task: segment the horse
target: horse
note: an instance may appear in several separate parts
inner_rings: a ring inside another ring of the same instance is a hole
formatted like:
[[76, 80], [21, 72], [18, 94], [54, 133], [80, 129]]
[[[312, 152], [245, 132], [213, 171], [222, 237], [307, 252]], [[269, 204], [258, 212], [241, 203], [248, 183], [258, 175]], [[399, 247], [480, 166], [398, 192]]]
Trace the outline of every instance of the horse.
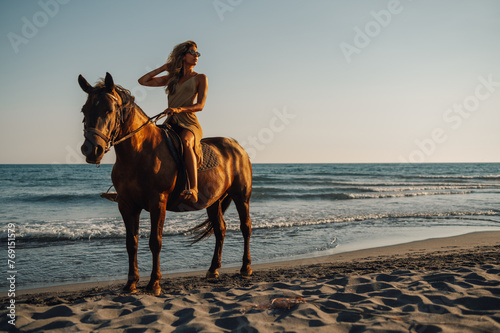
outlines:
[[80, 86], [88, 95], [86, 102], [82, 108], [84, 128], [84, 143], [81, 148], [87, 163], [99, 165], [104, 155], [113, 146], [115, 150], [116, 159], [111, 176], [117, 195], [116, 200], [126, 228], [126, 245], [129, 263], [128, 278], [123, 290], [130, 293], [137, 292], [139, 277], [137, 254], [138, 244], [139, 219], [141, 211], [145, 210], [150, 213], [151, 227], [149, 242], [153, 263], [151, 275], [146, 290], [156, 295], [161, 293], [160, 253], [162, 245], [162, 234], [167, 209], [174, 212], [199, 210], [206, 209], [208, 217], [205, 221], [193, 229], [199, 233], [196, 242], [213, 234], [215, 235], [215, 247], [211, 265], [206, 274], [207, 279], [218, 279], [226, 227], [223, 214], [233, 200], [240, 218], [240, 227], [244, 240], [243, 262], [240, 273], [243, 278], [252, 276], [250, 249], [251, 223], [249, 212], [249, 205], [252, 187], [252, 167], [248, 154], [234, 139], [219, 137], [206, 138], [201, 141], [213, 149], [219, 161], [218, 166], [199, 173], [199, 197], [197, 202], [178, 200], [173, 204], [167, 205], [168, 199], [173, 193], [177, 178], [181, 177], [181, 171], [175, 162], [173, 154], [165, 142], [165, 136], [162, 131], [144, 112], [134, 101], [134, 97], [124, 88], [115, 84], [111, 75], [107, 72], [105, 78], [92, 87], [83, 76], [79, 74], [78, 81]]

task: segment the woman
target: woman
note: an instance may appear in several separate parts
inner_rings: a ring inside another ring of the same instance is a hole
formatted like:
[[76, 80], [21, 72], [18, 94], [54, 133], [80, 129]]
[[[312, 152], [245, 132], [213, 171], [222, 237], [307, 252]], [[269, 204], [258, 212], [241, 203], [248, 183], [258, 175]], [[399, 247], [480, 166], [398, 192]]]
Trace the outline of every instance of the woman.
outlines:
[[[203, 158], [200, 141], [203, 133], [195, 112], [202, 111], [205, 103], [207, 90], [207, 76], [197, 73], [193, 70], [197, 63], [200, 54], [197, 50], [197, 44], [192, 41], [187, 41], [174, 47], [167, 60], [166, 64], [142, 76], [138, 81], [141, 85], [155, 87], [165, 87], [168, 98], [168, 107], [164, 112], [169, 115], [166, 122], [179, 130], [182, 140], [186, 166], [188, 173], [189, 189], [182, 192], [182, 196], [194, 203], [198, 201], [197, 168]], [[168, 75], [160, 76], [156, 75], [166, 71]]]

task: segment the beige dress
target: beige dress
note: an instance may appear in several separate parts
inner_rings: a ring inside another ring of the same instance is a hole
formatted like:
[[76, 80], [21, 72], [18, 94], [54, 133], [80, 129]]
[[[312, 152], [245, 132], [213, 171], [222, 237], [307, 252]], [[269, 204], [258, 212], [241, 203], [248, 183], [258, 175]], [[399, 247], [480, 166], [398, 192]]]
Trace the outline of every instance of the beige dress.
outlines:
[[[202, 129], [199, 123], [195, 112], [183, 112], [169, 115], [165, 123], [174, 124], [190, 131], [193, 133], [195, 142], [194, 151], [197, 158], [198, 167], [202, 164], [203, 156], [200, 141], [203, 135]], [[168, 107], [174, 108], [194, 105], [195, 100], [197, 95], [195, 75], [180, 85], [177, 85], [174, 94], [168, 94]]]

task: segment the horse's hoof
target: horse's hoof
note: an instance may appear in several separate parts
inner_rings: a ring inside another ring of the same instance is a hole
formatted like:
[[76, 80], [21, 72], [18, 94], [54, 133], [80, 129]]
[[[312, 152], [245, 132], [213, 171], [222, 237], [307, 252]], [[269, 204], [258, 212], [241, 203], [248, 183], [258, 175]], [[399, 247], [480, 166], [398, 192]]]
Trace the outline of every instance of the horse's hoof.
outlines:
[[136, 283], [139, 281], [128, 281], [126, 285], [124, 286], [123, 291], [127, 293], [131, 293], [132, 294], [137, 293]]
[[206, 275], [206, 279], [210, 280], [214, 280], [219, 278], [219, 273], [216, 271], [213, 273], [209, 271], [208, 271]]
[[135, 287], [131, 287], [133, 288], [126, 286], [123, 288], [123, 292], [133, 294], [137, 293], [137, 288]]
[[162, 290], [158, 282], [154, 283], [149, 283], [147, 287], [146, 288], [146, 292], [153, 294], [155, 296], [160, 296]]
[[253, 270], [251, 268], [247, 268], [249, 269], [242, 271], [244, 270], [240, 271], [240, 273], [241, 277], [249, 279], [249, 277], [250, 279], [253, 273]]
[[154, 296], [159, 296], [161, 295], [161, 291], [162, 291], [161, 287], [153, 289], [147, 289], [147, 292], [152, 294]]

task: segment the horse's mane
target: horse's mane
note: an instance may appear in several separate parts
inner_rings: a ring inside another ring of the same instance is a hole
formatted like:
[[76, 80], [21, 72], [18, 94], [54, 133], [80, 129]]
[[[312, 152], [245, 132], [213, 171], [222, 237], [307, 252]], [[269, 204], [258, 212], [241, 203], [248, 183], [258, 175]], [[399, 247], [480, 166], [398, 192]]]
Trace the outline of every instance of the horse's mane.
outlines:
[[[114, 88], [117, 93], [119, 94], [122, 99], [124, 104], [133, 103], [135, 99], [134, 96], [132, 96], [130, 91], [119, 85], [115, 84]], [[95, 88], [97, 93], [107, 92], [107, 89], [105, 84], [105, 80], [101, 78], [97, 83], [94, 88]]]
[[[135, 98], [128, 89], [125, 88], [119, 85], [114, 84], [114, 87], [115, 91], [119, 94], [121, 99], [122, 99], [123, 105], [132, 105], [142, 112], [144, 116], [148, 117], [146, 113], [136, 104], [135, 103]], [[108, 93], [107, 88], [105, 84], [105, 81], [102, 77], [96, 84], [94, 88], [95, 90], [96, 88], [96, 93]]]

